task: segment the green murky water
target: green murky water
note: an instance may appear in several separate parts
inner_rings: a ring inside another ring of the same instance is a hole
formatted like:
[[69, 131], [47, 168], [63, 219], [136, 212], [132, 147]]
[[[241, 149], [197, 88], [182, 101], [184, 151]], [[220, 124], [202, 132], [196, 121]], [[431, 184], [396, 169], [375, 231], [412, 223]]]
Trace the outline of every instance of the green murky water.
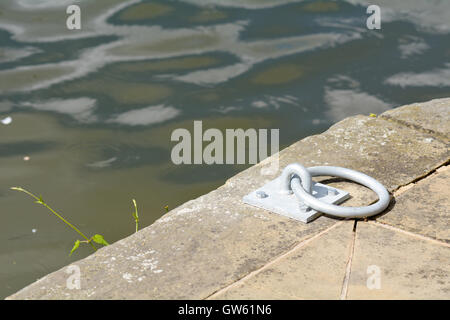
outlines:
[[[134, 227], [131, 199], [137, 198], [143, 227], [149, 225], [164, 213], [164, 206], [174, 207], [213, 189], [247, 166], [173, 165], [170, 159], [171, 148], [170, 133], [177, 128], [193, 128], [193, 120], [203, 120], [203, 128], [280, 128], [280, 145], [286, 146], [308, 135], [320, 133], [342, 118], [355, 114], [380, 113], [394, 106], [450, 95], [450, 1], [377, 1], [382, 10], [382, 30], [366, 30], [366, 1], [212, 0], [159, 1], [119, 0], [78, 1], [46, 0], [2, 0], [0, 4], [0, 120], [11, 117], [12, 123], [0, 125], [0, 297], [5, 297], [40, 277], [90, 253], [89, 248], [83, 248], [69, 259], [68, 254], [77, 235], [24, 195], [8, 190], [12, 186], [21, 186], [37, 193], [88, 234], [101, 233], [111, 243], [133, 233]], [[82, 9], [82, 30], [67, 30], [65, 8], [75, 2]]]

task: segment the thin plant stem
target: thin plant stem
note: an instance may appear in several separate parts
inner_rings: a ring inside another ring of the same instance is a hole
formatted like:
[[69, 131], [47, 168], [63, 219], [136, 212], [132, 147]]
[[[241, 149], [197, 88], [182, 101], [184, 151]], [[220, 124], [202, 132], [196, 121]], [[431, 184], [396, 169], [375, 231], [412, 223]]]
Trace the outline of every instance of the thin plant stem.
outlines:
[[133, 215], [135, 219], [136, 226], [136, 230], [135, 232], [139, 231], [138, 230], [139, 224], [139, 218], [138, 213], [137, 204], [135, 199], [132, 199], [135, 210], [135, 211]]
[[22, 188], [18, 187], [13, 187], [10, 189], [17, 191], [23, 192], [34, 198], [37, 202], [45, 207], [49, 210], [61, 220], [65, 223], [75, 231], [87, 241], [96, 252], [97, 248], [92, 244], [91, 239], [90, 239], [82, 233], [79, 229], [69, 222], [54, 210], [40, 198], [35, 195], [32, 193]]

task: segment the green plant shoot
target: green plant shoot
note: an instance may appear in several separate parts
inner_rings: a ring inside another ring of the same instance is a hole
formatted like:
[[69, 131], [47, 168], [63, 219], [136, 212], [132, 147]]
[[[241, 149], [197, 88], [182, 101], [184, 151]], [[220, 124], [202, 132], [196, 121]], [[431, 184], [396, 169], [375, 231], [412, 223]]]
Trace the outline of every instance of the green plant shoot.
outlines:
[[36, 203], [42, 205], [48, 209], [52, 213], [86, 240], [76, 240], [72, 249], [69, 255], [70, 256], [78, 249], [81, 243], [87, 243], [96, 251], [97, 249], [92, 242], [93, 241], [96, 243], [106, 246], [108, 244], [102, 235], [96, 234], [90, 238], [89, 238], [79, 230], [79, 229], [64, 218], [58, 213], [49, 206], [42, 198], [42, 196], [38, 197], [32, 193], [20, 187], [12, 187], [11, 190], [22, 192], [34, 198]]
[[132, 199], [132, 200], [134, 207], [135, 211], [133, 212], [132, 213], [133, 216], [135, 220], [136, 226], [136, 232], [138, 231], [139, 225], [139, 218], [138, 213], [137, 204], [135, 199]]

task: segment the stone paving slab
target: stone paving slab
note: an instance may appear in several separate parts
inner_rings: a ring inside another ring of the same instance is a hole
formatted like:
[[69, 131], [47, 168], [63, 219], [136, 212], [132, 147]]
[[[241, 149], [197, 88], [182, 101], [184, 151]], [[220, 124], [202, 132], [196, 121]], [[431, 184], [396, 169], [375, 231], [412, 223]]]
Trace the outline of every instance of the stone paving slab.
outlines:
[[269, 286], [267, 287], [261, 287], [256, 284], [245, 286], [241, 286], [236, 290], [232, 290], [221, 295], [217, 297], [211, 298], [214, 300], [299, 300], [299, 297], [292, 296], [285, 292], [283, 288], [280, 290]]
[[450, 166], [447, 166], [445, 171], [442, 171], [433, 176], [420, 181], [414, 186], [398, 196], [395, 200], [395, 205], [389, 212], [377, 219], [377, 221], [391, 225], [407, 231], [429, 237], [448, 243], [450, 243]]
[[[396, 231], [391, 230], [373, 223], [357, 222], [356, 237], [348, 290], [347, 299], [450, 299], [450, 247]], [[368, 270], [369, 265], [379, 267], [380, 283], [379, 289], [377, 289], [377, 283], [373, 277], [376, 275], [372, 268]], [[367, 286], [368, 280], [371, 289]]]
[[320, 237], [300, 247], [293, 250], [288, 254], [271, 265], [234, 286], [214, 296], [214, 299], [273, 299], [281, 293], [290, 298], [303, 299], [339, 299], [341, 294], [353, 237], [354, 221], [345, 221], [340, 225], [330, 230]]
[[383, 113], [381, 117], [397, 120], [405, 124], [426, 130], [432, 133], [437, 133], [443, 136], [446, 140], [450, 140], [450, 98], [445, 98], [441, 99], [436, 99], [421, 103], [416, 103], [389, 110]]
[[[280, 169], [269, 175], [261, 175], [260, 170], [272, 161], [274, 157], [248, 169], [227, 181], [225, 185], [208, 194], [186, 203], [170, 212], [150, 226], [141, 231], [100, 250], [87, 258], [73, 263], [81, 268], [81, 290], [70, 290], [66, 289], [66, 268], [56, 271], [10, 297], [14, 299], [63, 299], [202, 299], [231, 284], [283, 254], [301, 242], [314, 236], [337, 223], [337, 219], [321, 217], [308, 225], [246, 205], [241, 202], [242, 196], [262, 185], [268, 180], [276, 177], [284, 166], [293, 162], [300, 162], [306, 166], [321, 165], [338, 165], [361, 171], [376, 178], [391, 191], [424, 175], [448, 160], [450, 151], [445, 143], [427, 134], [394, 122], [366, 116], [356, 116], [345, 120], [333, 126], [323, 134], [306, 138], [280, 152]], [[335, 182], [332, 186], [352, 191], [352, 198], [344, 205], [367, 205], [375, 199], [373, 194], [365, 188], [354, 184], [350, 190], [348, 182]]]

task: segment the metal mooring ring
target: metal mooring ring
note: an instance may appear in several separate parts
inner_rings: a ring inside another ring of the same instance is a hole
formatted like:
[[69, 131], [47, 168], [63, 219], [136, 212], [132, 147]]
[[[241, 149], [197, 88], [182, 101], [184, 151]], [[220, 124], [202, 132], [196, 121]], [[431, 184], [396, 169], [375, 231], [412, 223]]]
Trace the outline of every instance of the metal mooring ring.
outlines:
[[292, 194], [293, 192], [291, 185], [291, 180], [294, 174], [298, 175], [300, 177], [303, 188], [309, 194], [311, 193], [312, 177], [310, 172], [302, 165], [298, 163], [294, 163], [285, 167], [281, 174], [281, 178], [280, 193], [287, 194]]
[[[297, 169], [302, 168], [308, 172], [310, 176], [334, 176], [344, 178], [361, 184], [369, 188], [377, 194], [379, 199], [377, 202], [371, 205], [362, 207], [344, 207], [326, 203], [321, 201], [310, 194], [310, 190], [311, 180], [308, 181], [308, 175], [301, 171], [302, 177], [295, 176], [290, 180], [289, 169], [285, 175], [284, 170], [282, 176], [286, 177], [285, 181], [290, 181], [290, 185], [295, 195], [309, 207], [323, 213], [346, 218], [360, 218], [375, 215], [385, 210], [388, 206], [390, 201], [390, 197], [388, 192], [384, 186], [376, 180], [371, 177], [360, 172], [345, 168], [332, 166], [321, 166], [305, 168], [298, 164], [294, 164]], [[293, 165], [289, 165], [286, 169]]]

